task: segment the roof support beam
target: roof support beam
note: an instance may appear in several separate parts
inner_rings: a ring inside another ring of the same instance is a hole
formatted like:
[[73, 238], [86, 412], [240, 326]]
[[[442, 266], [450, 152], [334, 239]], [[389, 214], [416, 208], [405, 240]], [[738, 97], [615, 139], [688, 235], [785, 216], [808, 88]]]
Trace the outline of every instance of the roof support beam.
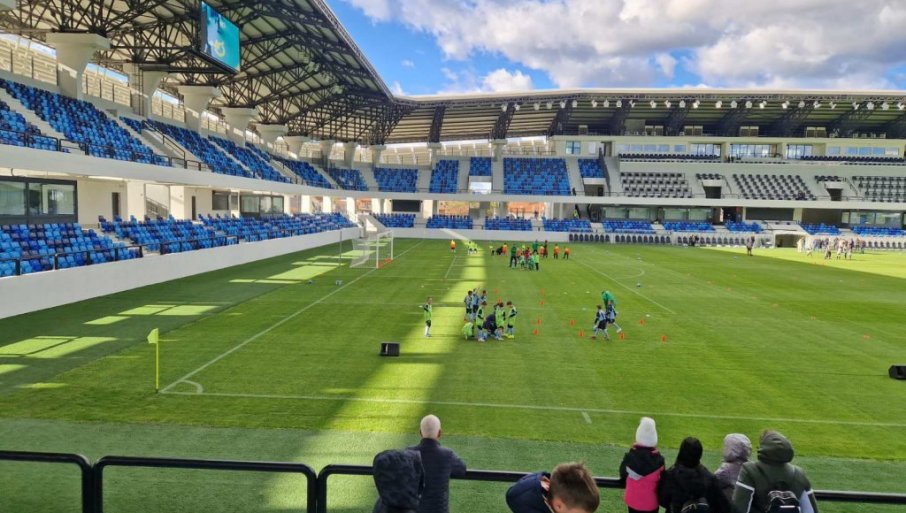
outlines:
[[547, 136], [549, 137], [562, 134], [571, 116], [573, 109], [572, 104], [574, 100], [569, 100], [564, 102], [562, 107], [558, 110], [547, 131]]
[[514, 103], [508, 103], [505, 110], [499, 115], [490, 134], [490, 140], [505, 140], [511, 123], [516, 110]]
[[631, 107], [628, 101], [623, 101], [620, 107], [616, 109], [609, 123], [609, 135], [623, 135], [625, 128], [625, 122], [629, 114]]
[[684, 107], [680, 107], [678, 104], [670, 113], [665, 122], [665, 135], [670, 136], [678, 136], [683, 127], [685, 120], [692, 107], [688, 104]]
[[435, 107], [432, 122], [430, 129], [428, 140], [429, 143], [439, 143], [441, 139], [441, 135], [446, 108], [445, 106]]
[[886, 124], [882, 127], [882, 131], [887, 134], [887, 138], [900, 139], [906, 138], [906, 113]]
[[750, 109], [743, 106], [742, 104], [737, 107], [731, 109], [718, 121], [717, 128], [718, 135], [726, 137], [737, 137], [739, 134], [739, 129], [743, 122], [747, 119]]
[[863, 107], [851, 109], [830, 123], [827, 128], [828, 135], [833, 135], [837, 137], [850, 137], [857, 129], [860, 123], [869, 117], [873, 111]]
[[807, 103], [804, 107], [790, 107], [785, 115], [773, 124], [769, 130], [769, 135], [780, 137], [791, 137], [803, 124], [814, 108], [812, 105]]

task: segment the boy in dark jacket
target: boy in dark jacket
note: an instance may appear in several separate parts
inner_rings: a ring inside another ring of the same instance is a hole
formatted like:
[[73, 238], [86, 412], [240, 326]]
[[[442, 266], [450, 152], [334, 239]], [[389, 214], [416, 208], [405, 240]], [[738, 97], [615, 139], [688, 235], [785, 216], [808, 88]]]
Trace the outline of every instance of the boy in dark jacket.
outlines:
[[647, 417], [643, 417], [636, 432], [636, 442], [625, 455], [619, 471], [621, 485], [625, 486], [624, 499], [630, 513], [657, 513], [658, 507], [657, 487], [665, 465], [663, 457], [656, 448], [658, 440], [655, 421]]
[[707, 511], [711, 513], [730, 513], [730, 503], [722, 492], [718, 480], [700, 462], [703, 451], [701, 442], [693, 437], [688, 437], [682, 443], [674, 466], [664, 472], [658, 487], [659, 504], [669, 513], [680, 513], [687, 505], [694, 504], [698, 505], [701, 511]]
[[735, 511], [741, 513], [762, 512], [767, 510], [769, 501], [768, 496], [771, 491], [789, 491], [798, 501], [802, 513], [818, 513], [818, 506], [808, 478], [802, 469], [790, 463], [794, 455], [793, 447], [788, 439], [776, 431], [765, 431], [760, 438], [757, 462], [748, 462], [743, 465], [737, 481], [732, 500]]
[[557, 466], [551, 474], [541, 472], [525, 476], [507, 490], [506, 501], [509, 508], [514, 513], [594, 513], [600, 504], [600, 495], [597, 486], [587, 468], [582, 463], [565, 463]]

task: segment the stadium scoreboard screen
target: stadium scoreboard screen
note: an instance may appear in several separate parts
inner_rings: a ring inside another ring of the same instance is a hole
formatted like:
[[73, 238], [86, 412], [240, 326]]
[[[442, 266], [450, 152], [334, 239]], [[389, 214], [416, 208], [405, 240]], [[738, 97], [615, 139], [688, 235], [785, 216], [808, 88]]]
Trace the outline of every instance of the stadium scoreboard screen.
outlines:
[[215, 63], [233, 72], [238, 72], [240, 64], [240, 36], [238, 27], [206, 2], [200, 1], [200, 51], [203, 56]]

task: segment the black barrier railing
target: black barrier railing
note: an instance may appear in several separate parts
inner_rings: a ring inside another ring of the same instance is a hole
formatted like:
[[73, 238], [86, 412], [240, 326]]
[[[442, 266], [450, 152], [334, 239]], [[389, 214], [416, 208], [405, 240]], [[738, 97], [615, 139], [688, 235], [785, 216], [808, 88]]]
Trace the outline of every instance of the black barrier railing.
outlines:
[[0, 461], [10, 461], [73, 465], [80, 469], [82, 513], [93, 513], [95, 508], [94, 497], [94, 470], [90, 462], [86, 457], [74, 454], [13, 451], [0, 451]]
[[316, 472], [307, 465], [299, 463], [273, 462], [236, 461], [228, 460], [204, 460], [169, 458], [150, 458], [138, 457], [106, 456], [95, 462], [93, 479], [94, 491], [94, 513], [103, 513], [103, 483], [104, 469], [108, 467], [128, 467], [205, 470], [302, 474], [305, 478], [307, 489], [306, 496], [307, 512], [314, 513], [317, 508], [317, 500], [318, 478]]

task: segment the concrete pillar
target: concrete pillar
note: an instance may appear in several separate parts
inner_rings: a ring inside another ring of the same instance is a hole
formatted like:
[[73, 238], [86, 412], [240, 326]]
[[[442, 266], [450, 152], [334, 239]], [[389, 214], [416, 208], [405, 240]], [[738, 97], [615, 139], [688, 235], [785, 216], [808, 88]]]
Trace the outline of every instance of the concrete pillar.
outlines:
[[507, 143], [507, 141], [503, 139], [498, 139], [491, 142], [493, 149], [493, 161], [500, 161], [503, 155], [504, 149]]
[[152, 99], [162, 80], [168, 74], [164, 71], [154, 70], [143, 70], [139, 65], [126, 63], [123, 68], [127, 72], [129, 79], [129, 84], [132, 90], [131, 97], [131, 108], [134, 113], [141, 116], [149, 116], [152, 111]]
[[294, 154], [299, 158], [303, 145], [312, 139], [308, 137], [296, 135], [297, 136], [283, 136], [283, 140], [288, 146], [289, 152]]
[[433, 168], [438, 159], [439, 154], [443, 147], [441, 143], [437, 142], [432, 142], [427, 144], [427, 148], [429, 149], [429, 166]]
[[434, 200], [424, 200], [422, 202], [420, 215], [426, 219], [432, 215], [432, 212], [436, 209], [435, 204], [438, 202]]
[[381, 201], [378, 199], [374, 198], [371, 200], [372, 204], [372, 213], [376, 213], [377, 214], [382, 213], [381, 210]]
[[355, 198], [347, 197], [346, 200], [346, 214], [349, 219], [356, 219], [356, 202]]
[[351, 168], [353, 164], [356, 150], [358, 146], [358, 143], [352, 142], [346, 142], [343, 146], [344, 150], [344, 154], [343, 163], [345, 168]]
[[186, 112], [185, 121], [188, 128], [197, 132], [200, 128], [202, 114], [207, 108], [211, 100], [220, 96], [220, 92], [219, 88], [209, 86], [197, 85], [181, 85], [176, 88], [182, 97]]
[[391, 213], [393, 212], [392, 207], [392, 200], [388, 199], [384, 199], [382, 200], [383, 204], [383, 213]]
[[110, 40], [100, 35], [88, 33], [47, 33], [47, 43], [55, 48], [57, 63], [57, 79], [61, 94], [74, 98], [81, 98], [82, 80], [83, 74], [89, 62], [97, 50], [107, 50], [111, 48]]
[[266, 144], [274, 144], [278, 138], [285, 135], [288, 129], [286, 125], [276, 124], [264, 124], [258, 123], [256, 126], [257, 131]]
[[323, 168], [328, 168], [329, 166], [330, 155], [334, 146], [336, 142], [335, 140], [320, 140], [321, 156], [322, 154], [321, 163]]
[[301, 198], [301, 204], [300, 209], [301, 213], [312, 213], [312, 199], [310, 195], [303, 195]]
[[333, 209], [333, 203], [332, 198], [328, 196], [324, 196], [322, 199], [322, 213], [332, 213]]
[[253, 108], [229, 107], [220, 108], [224, 119], [230, 127], [227, 134], [230, 139], [235, 143], [242, 145], [245, 141], [246, 135], [246, 131], [249, 127], [251, 122], [257, 115], [257, 110]]
[[190, 202], [186, 197], [186, 188], [183, 186], [179, 186], [171, 185], [169, 188], [170, 202], [169, 200], [170, 214], [177, 219], [188, 219], [191, 215], [191, 207]]
[[730, 150], [730, 143], [726, 142], [722, 143], [721, 144], [721, 160], [726, 162], [729, 158]]
[[386, 149], [386, 145], [373, 145], [370, 147], [372, 154], [372, 162], [375, 167], [381, 165], [381, 158], [382, 154]]

